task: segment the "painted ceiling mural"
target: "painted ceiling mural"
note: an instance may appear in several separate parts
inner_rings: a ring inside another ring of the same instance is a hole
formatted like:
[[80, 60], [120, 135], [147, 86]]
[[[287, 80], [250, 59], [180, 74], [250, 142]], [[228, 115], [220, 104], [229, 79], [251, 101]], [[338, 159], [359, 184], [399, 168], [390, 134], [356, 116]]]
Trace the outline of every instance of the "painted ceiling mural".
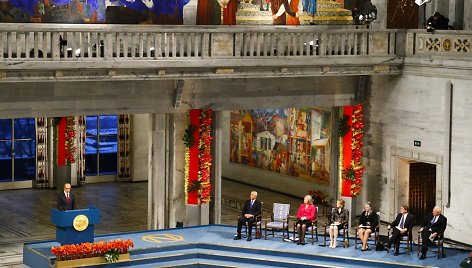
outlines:
[[[185, 6], [191, 0], [0, 0], [0, 22], [22, 23], [26, 22], [47, 23], [110, 23], [133, 24], [169, 24], [178, 25], [183, 24], [183, 11]], [[344, 9], [344, 0], [228, 0], [198, 0], [197, 17], [196, 24], [221, 24], [221, 11], [223, 11], [223, 24], [253, 25], [268, 24], [300, 25], [319, 24], [352, 24], [351, 10]], [[220, 8], [220, 2], [226, 4], [225, 8]]]
[[312, 180], [329, 183], [331, 134], [332, 128], [330, 111], [318, 109], [302, 109], [290, 108], [288, 109], [273, 109], [241, 110], [231, 111], [230, 158], [230, 162], [270, 171], [303, 179]]

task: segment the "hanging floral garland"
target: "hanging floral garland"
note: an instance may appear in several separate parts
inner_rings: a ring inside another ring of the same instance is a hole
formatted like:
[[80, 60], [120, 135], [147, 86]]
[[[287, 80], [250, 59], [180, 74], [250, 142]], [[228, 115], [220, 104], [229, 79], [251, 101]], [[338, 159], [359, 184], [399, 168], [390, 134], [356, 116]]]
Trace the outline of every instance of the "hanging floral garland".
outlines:
[[60, 117], [53, 120], [54, 125], [57, 127], [57, 164], [60, 166], [69, 165], [76, 162], [75, 161], [76, 146], [75, 143], [76, 132], [75, 125], [75, 119], [72, 115], [67, 117]]
[[364, 171], [364, 168], [362, 160], [363, 155], [362, 151], [363, 145], [363, 134], [364, 122], [363, 105], [359, 104], [354, 107], [352, 118], [352, 143], [351, 147], [352, 151], [352, 169], [354, 172], [354, 177], [352, 180], [351, 188], [351, 192], [352, 196], [356, 196], [361, 192], [362, 186], [362, 175]]
[[201, 118], [200, 134], [199, 149], [200, 153], [199, 156], [200, 168], [199, 173], [200, 191], [199, 196], [200, 200], [200, 204], [206, 204], [210, 202], [211, 192], [211, 188], [212, 188], [210, 179], [211, 163], [212, 159], [211, 152], [211, 125], [212, 121], [211, 116], [212, 112], [210, 108], [201, 113], [200, 120]]
[[211, 153], [211, 124], [212, 122], [211, 117], [212, 113], [211, 109], [203, 110], [194, 109], [189, 112], [189, 124], [185, 132], [183, 139], [185, 146], [185, 179], [186, 201], [187, 204], [205, 204], [210, 202], [211, 192], [212, 187], [210, 179], [211, 165], [212, 158]]
[[363, 113], [363, 104], [344, 107], [344, 114], [340, 121], [340, 126], [338, 130], [338, 133], [340, 137], [340, 159], [340, 177], [342, 181], [341, 186], [342, 184], [341, 195], [349, 197], [359, 195], [362, 189], [362, 176], [364, 169], [362, 161], [363, 133], [364, 122]]

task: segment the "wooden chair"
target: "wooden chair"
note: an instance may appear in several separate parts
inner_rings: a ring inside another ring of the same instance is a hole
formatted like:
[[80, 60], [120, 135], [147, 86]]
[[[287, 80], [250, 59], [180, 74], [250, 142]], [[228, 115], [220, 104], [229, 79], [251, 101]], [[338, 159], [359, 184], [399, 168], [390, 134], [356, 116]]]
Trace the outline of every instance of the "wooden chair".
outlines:
[[[288, 225], [289, 227], [289, 222], [290, 204], [274, 203], [273, 206], [272, 216], [265, 219], [265, 239], [267, 239], [267, 232], [268, 230], [272, 231], [272, 236], [275, 237], [275, 231], [282, 231], [282, 239], [288, 238], [289, 236]], [[284, 235], [286, 231], [287, 235]]]
[[[343, 224], [342, 228], [339, 228], [338, 231], [339, 235], [343, 237], [343, 246], [344, 248], [348, 247], [349, 243], [349, 223], [347, 222]], [[329, 226], [332, 224], [331, 219], [331, 214], [335, 208], [333, 208], [328, 214], [327, 212], [328, 221], [324, 226], [324, 232], [325, 230], [324, 238], [324, 242], [323, 246], [326, 246], [327, 238], [327, 237], [329, 234]], [[347, 213], [347, 217], [349, 220], [349, 215], [350, 211], [346, 209]]]
[[[262, 234], [262, 214], [263, 202], [261, 202], [261, 214], [255, 217], [256, 219], [253, 225], [255, 233], [255, 236], [253, 236], [257, 239], [260, 239]], [[244, 224], [246, 236], [248, 232], [248, 222], [247, 222]]]
[[[317, 205], [316, 208], [316, 217], [312, 222], [312, 226], [306, 229], [305, 237], [307, 234], [311, 235], [311, 244], [313, 245], [315, 241], [318, 242], [318, 231], [317, 227], [318, 217], [318, 211], [319, 209]], [[290, 217], [294, 219], [293, 228], [293, 233], [294, 233], [293, 237], [293, 241], [297, 241], [299, 239], [297, 230], [297, 225], [296, 221], [297, 221], [296, 217]]]
[[[377, 216], [379, 220], [377, 225], [374, 228], [374, 232], [371, 233], [370, 236], [374, 235], [374, 246], [377, 245], [377, 241], [379, 240], [380, 220], [380, 212], [376, 212]], [[355, 248], [357, 249], [358, 242], [358, 238], [359, 222], [356, 226], [355, 243]]]
[[[406, 242], [406, 246], [407, 254], [410, 255], [410, 252], [413, 252], [412, 241], [412, 229], [408, 229], [406, 233], [400, 236], [400, 244], [401, 246], [401, 242]], [[391, 235], [390, 233], [392, 229], [388, 229], [387, 236], [390, 240]], [[387, 253], [389, 253], [390, 249], [391, 248], [387, 248]], [[390, 245], [393, 247], [396, 245]]]
[[[444, 258], [446, 257], [444, 253], [444, 233], [438, 233], [433, 242], [434, 242], [438, 249], [437, 256], [438, 259]], [[425, 242], [423, 241], [422, 240], [422, 235], [421, 237], [422, 232], [418, 231], [418, 253], [417, 251], [418, 256], [420, 255], [422, 244]]]

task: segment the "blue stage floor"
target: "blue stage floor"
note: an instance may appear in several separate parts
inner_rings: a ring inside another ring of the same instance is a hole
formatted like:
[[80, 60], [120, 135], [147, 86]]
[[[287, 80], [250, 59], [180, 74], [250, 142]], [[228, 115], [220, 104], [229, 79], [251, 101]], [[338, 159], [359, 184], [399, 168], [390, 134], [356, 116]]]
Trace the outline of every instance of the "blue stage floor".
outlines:
[[[131, 239], [136, 246], [131, 250], [131, 262], [116, 265], [116, 267], [126, 266], [141, 267], [171, 267], [175, 266], [186, 267], [459, 267], [460, 262], [468, 256], [470, 252], [447, 248], [445, 250], [446, 258], [437, 259], [436, 250], [429, 251], [426, 260], [419, 261], [414, 244], [412, 255], [407, 255], [404, 248], [400, 249], [400, 256], [394, 256], [392, 252], [363, 251], [354, 248], [354, 242], [352, 238], [350, 247], [342, 249], [342, 243], [338, 242], [338, 248], [334, 249], [320, 246], [318, 243], [301, 246], [291, 242], [285, 242], [279, 237], [264, 239], [255, 239], [249, 242], [244, 239], [235, 241], [233, 237], [237, 228], [231, 226], [212, 225], [131, 233], [124, 233], [95, 237], [96, 242], [102, 240], [106, 241], [120, 239], [124, 240]], [[33, 267], [53, 267], [55, 260], [54, 256], [50, 252], [50, 247], [59, 246], [57, 242], [48, 241], [36, 243], [24, 244], [24, 264]], [[321, 244], [323, 243], [323, 237], [319, 236]]]

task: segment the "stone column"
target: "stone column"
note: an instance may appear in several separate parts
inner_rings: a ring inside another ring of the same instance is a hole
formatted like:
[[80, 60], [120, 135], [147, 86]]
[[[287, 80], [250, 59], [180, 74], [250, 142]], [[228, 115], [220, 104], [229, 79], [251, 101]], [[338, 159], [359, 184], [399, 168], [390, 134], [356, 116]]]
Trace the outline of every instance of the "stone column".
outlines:
[[371, 24], [371, 28], [374, 29], [386, 29], [387, 25], [387, 0], [371, 0], [372, 4], [376, 6], [377, 10], [377, 19], [372, 22]]
[[168, 206], [167, 197], [168, 175], [166, 165], [167, 156], [166, 152], [167, 146], [167, 142], [166, 138], [168, 131], [167, 119], [166, 114], [149, 114], [149, 122], [148, 141], [149, 141], [148, 154], [148, 228], [152, 230], [161, 229], [166, 227], [165, 217]]
[[221, 224], [221, 191], [222, 157], [222, 142], [224, 137], [222, 136], [224, 132], [222, 128], [224, 126], [223, 121], [223, 116], [222, 112], [214, 112], [212, 128], [213, 141], [212, 142], [212, 148], [213, 162], [211, 175], [212, 179], [212, 200], [210, 206], [210, 218], [209, 223], [214, 224]]

